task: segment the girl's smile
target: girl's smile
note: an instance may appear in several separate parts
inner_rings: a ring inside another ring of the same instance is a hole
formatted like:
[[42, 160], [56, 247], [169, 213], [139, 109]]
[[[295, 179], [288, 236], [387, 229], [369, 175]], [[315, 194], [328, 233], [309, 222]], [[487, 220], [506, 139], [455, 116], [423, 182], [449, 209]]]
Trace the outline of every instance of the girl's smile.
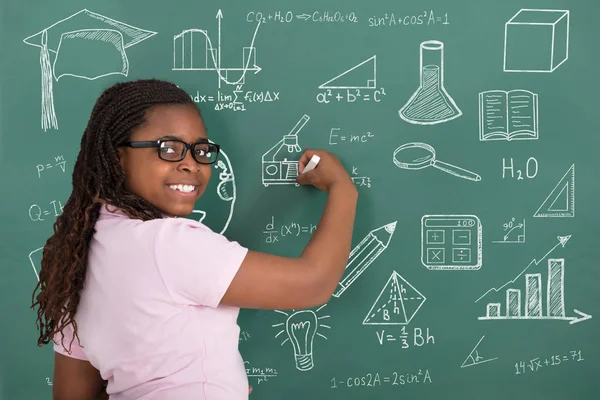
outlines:
[[173, 191], [174, 191], [180, 195], [187, 196], [196, 196], [198, 193], [199, 184], [180, 183], [178, 184], [168, 184], [167, 186]]

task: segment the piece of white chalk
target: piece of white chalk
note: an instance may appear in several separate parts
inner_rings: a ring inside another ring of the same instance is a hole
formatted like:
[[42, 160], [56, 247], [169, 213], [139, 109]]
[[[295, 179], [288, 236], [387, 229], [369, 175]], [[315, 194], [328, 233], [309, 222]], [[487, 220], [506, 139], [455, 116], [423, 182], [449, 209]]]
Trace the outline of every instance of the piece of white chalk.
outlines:
[[320, 157], [317, 155], [313, 155], [312, 157], [306, 166], [302, 173], [305, 173], [310, 171], [314, 169], [318, 164], [320, 160]]

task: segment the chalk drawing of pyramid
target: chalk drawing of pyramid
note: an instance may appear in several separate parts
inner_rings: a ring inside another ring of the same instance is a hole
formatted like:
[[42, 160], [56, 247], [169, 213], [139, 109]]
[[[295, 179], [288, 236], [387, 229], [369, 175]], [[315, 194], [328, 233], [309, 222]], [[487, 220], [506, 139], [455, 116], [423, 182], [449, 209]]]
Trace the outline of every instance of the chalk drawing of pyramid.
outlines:
[[409, 323], [422, 306], [426, 299], [422, 294], [394, 270], [390, 277], [363, 321], [363, 325], [404, 325]]
[[376, 89], [376, 55], [374, 55], [367, 59], [320, 85], [319, 89]]

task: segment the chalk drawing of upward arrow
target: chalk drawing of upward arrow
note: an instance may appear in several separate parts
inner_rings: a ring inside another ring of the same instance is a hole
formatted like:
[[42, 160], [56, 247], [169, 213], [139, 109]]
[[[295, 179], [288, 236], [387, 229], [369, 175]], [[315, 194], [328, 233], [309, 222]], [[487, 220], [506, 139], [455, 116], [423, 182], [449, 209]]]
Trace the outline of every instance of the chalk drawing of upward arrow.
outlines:
[[[217, 70], [220, 76], [221, 62], [221, 21], [223, 17], [221, 9], [219, 9], [217, 13], [216, 17], [218, 21], [218, 55]], [[219, 81], [219, 87], [220, 85], [220, 79]]]
[[539, 260], [533, 259], [514, 279], [507, 282], [499, 288], [491, 288], [476, 300], [475, 299], [475, 303], [482, 299], [490, 293], [495, 292], [497, 293], [503, 289], [510, 284], [514, 284], [516, 280], [520, 278], [532, 265], [536, 266], [540, 264], [543, 260], [547, 258], [549, 254], [553, 252], [557, 247], [562, 245], [563, 249], [568, 240], [571, 238], [571, 234], [567, 236], [557, 236], [559, 242], [553, 247], [541, 258]]

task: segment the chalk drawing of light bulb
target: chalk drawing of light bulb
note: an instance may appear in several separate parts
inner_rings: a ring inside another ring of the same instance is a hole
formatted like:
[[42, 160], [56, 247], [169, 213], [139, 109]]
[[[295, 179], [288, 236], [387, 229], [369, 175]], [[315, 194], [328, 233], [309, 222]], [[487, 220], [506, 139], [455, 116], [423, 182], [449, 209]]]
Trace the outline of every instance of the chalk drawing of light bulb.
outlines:
[[314, 367], [313, 350], [313, 345], [315, 336], [319, 336], [327, 340], [327, 337], [317, 331], [321, 328], [325, 328], [330, 329], [330, 326], [321, 323], [320, 320], [331, 317], [328, 315], [318, 317], [317, 313], [327, 305], [323, 305], [315, 311], [309, 310], [304, 310], [294, 311], [291, 315], [283, 311], [275, 310], [277, 312], [286, 316], [286, 321], [272, 326], [275, 327], [283, 327], [285, 324], [285, 329], [281, 329], [276, 335], [275, 338], [286, 332], [287, 337], [282, 343], [282, 345], [289, 341], [293, 347], [296, 368], [300, 371], [306, 371], [310, 370]]
[[313, 356], [313, 343], [318, 325], [316, 314], [310, 310], [303, 310], [290, 315], [286, 322], [286, 332], [293, 346], [296, 366], [297, 370], [304, 371], [312, 369], [314, 365]]

